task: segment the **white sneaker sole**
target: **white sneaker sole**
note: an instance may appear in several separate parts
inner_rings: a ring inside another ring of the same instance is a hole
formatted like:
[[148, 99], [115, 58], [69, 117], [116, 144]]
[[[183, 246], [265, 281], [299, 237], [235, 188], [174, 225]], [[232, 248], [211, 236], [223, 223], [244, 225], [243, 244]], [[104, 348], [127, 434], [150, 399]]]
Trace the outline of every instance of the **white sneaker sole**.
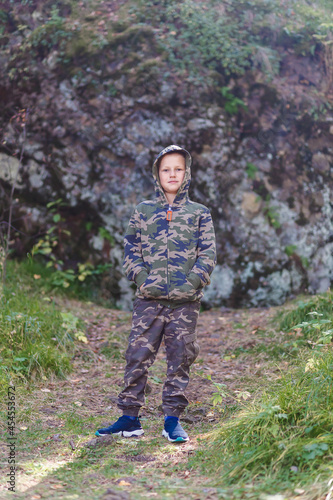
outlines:
[[130, 431], [121, 431], [117, 433], [103, 434], [99, 434], [98, 431], [94, 434], [100, 437], [107, 436], [121, 436], [127, 438], [134, 437], [138, 437], [143, 435], [144, 434], [144, 430], [142, 429], [138, 429], [140, 430]]
[[180, 442], [185, 442], [189, 441], [189, 438], [179, 438], [179, 437], [175, 439], [170, 438], [169, 434], [163, 428], [162, 435], [163, 437], [167, 438], [169, 442], [177, 442], [182, 443]]
[[140, 430], [130, 431], [122, 431], [119, 433], [118, 434], [122, 435], [122, 436], [127, 438], [135, 436], [136, 437], [138, 437], [144, 434], [144, 430], [142, 429], [138, 429]]

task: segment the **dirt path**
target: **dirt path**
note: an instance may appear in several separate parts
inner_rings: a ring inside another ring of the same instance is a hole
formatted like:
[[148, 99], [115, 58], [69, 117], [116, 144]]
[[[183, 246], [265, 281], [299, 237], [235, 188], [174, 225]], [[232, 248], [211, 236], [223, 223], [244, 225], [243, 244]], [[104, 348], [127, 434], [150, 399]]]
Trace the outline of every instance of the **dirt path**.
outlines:
[[[70, 311], [85, 322], [89, 343], [78, 348], [74, 361], [74, 370], [66, 380], [52, 380], [39, 383], [26, 392], [23, 388], [19, 397], [18, 432], [19, 465], [16, 494], [10, 497], [37, 500], [43, 498], [82, 499], [104, 499], [169, 498], [214, 499], [219, 497], [216, 489], [210, 486], [211, 479], [192, 470], [188, 464], [189, 457], [196, 452], [203, 436], [217, 427], [225, 405], [233, 401], [229, 397], [214, 408], [211, 395], [217, 390], [206, 377], [210, 375], [214, 382], [226, 384], [228, 391], [236, 397], [245, 393], [252, 397], [262, 379], [278, 376], [274, 368], [258, 355], [253, 358], [249, 355], [255, 346], [267, 344], [274, 333], [268, 325], [268, 320], [277, 312], [271, 309], [233, 310], [215, 310], [201, 313], [198, 325], [198, 340], [201, 348], [199, 356], [192, 370], [192, 378], [187, 391], [190, 404], [182, 420], [192, 440], [181, 446], [172, 445], [161, 437], [163, 418], [160, 405], [165, 369], [165, 355], [163, 345], [151, 370], [145, 406], [142, 412], [142, 422], [145, 432], [144, 437], [135, 440], [94, 438], [94, 433], [97, 428], [111, 422], [119, 416], [115, 401], [122, 385], [124, 363], [123, 354], [131, 323], [131, 313], [107, 309], [74, 301], [58, 303], [62, 310]], [[8, 498], [5, 484], [1, 483], [0, 498]]]

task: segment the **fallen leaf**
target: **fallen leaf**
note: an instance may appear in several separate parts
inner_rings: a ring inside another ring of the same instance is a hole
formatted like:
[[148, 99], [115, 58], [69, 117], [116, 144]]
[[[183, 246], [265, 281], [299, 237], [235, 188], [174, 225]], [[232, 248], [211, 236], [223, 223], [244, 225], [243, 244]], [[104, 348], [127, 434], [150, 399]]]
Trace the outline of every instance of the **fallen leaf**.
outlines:
[[77, 406], [82, 406], [82, 403], [79, 401], [73, 403]]
[[64, 486], [60, 484], [55, 484], [50, 486], [52, 490], [53, 489], [62, 489]]
[[121, 486], [131, 486], [131, 483], [130, 483], [126, 481], [123, 480], [119, 481], [118, 485]]

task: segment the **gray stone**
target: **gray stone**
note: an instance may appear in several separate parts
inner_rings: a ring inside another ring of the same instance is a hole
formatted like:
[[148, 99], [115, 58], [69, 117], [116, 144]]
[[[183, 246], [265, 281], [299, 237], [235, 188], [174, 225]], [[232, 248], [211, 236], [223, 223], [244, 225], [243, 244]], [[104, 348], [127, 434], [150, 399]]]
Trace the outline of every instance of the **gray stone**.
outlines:
[[160, 90], [162, 97], [166, 100], [170, 100], [173, 96], [175, 93], [174, 87], [170, 84], [164, 81], [163, 80], [161, 87], [160, 86]]
[[11, 184], [16, 181], [17, 188], [18, 186], [19, 188], [22, 182], [22, 178], [20, 169], [22, 168], [18, 159], [14, 157], [1, 153], [0, 154], [0, 178], [7, 182]]
[[255, 307], [266, 305], [274, 306], [283, 303], [291, 292], [291, 279], [290, 272], [284, 268], [282, 271], [278, 271], [271, 274], [266, 277], [262, 285], [255, 290], [250, 290], [249, 292], [251, 305]]
[[323, 174], [330, 172], [331, 164], [333, 168], [333, 157], [329, 155], [324, 154], [320, 152], [317, 153], [312, 156], [312, 165], [316, 172], [319, 172]]
[[93, 237], [90, 241], [91, 241], [91, 245], [94, 249], [98, 251], [102, 251], [104, 246], [104, 238], [98, 235], [94, 236]]
[[330, 285], [333, 280], [333, 243], [330, 243], [319, 249], [313, 257], [310, 263], [310, 267], [308, 272], [309, 282], [309, 291], [312, 293], [323, 293], [327, 291]]
[[211, 276], [211, 284], [206, 288], [205, 293], [203, 300], [204, 304], [212, 307], [220, 305], [223, 300], [229, 298], [232, 292], [234, 284], [235, 274], [233, 270], [227, 265], [217, 265], [214, 270]]
[[30, 185], [32, 189], [39, 189], [43, 187], [46, 180], [48, 176], [48, 172], [46, 171], [44, 166], [39, 164], [32, 160], [29, 160], [26, 169], [28, 173]]
[[192, 132], [205, 129], [214, 128], [215, 126], [214, 122], [208, 119], [200, 118], [195, 118], [190, 120], [187, 124], [187, 128]]
[[59, 55], [58, 51], [52, 51], [48, 57], [46, 59], [46, 63], [50, 70], [54, 70], [56, 67], [59, 61]]
[[119, 308], [124, 310], [131, 311], [133, 307], [134, 293], [130, 283], [127, 278], [123, 277], [119, 280], [119, 286], [121, 294], [119, 300], [117, 300], [116, 304]]

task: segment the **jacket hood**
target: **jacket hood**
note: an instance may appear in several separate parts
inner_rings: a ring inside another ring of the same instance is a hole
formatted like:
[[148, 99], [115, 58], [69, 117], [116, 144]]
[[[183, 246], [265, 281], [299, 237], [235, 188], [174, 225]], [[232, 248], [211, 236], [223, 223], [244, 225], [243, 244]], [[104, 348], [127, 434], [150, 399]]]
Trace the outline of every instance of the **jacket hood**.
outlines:
[[168, 202], [162, 187], [160, 183], [158, 172], [158, 167], [160, 159], [165, 155], [172, 152], [185, 154], [185, 174], [184, 179], [178, 191], [174, 201], [173, 205], [178, 205], [184, 203], [188, 198], [188, 192], [191, 180], [191, 168], [192, 160], [191, 156], [189, 152], [183, 148], [176, 145], [170, 145], [162, 150], [157, 156], [154, 161], [152, 169], [155, 187], [156, 196], [162, 204], [168, 204]]

